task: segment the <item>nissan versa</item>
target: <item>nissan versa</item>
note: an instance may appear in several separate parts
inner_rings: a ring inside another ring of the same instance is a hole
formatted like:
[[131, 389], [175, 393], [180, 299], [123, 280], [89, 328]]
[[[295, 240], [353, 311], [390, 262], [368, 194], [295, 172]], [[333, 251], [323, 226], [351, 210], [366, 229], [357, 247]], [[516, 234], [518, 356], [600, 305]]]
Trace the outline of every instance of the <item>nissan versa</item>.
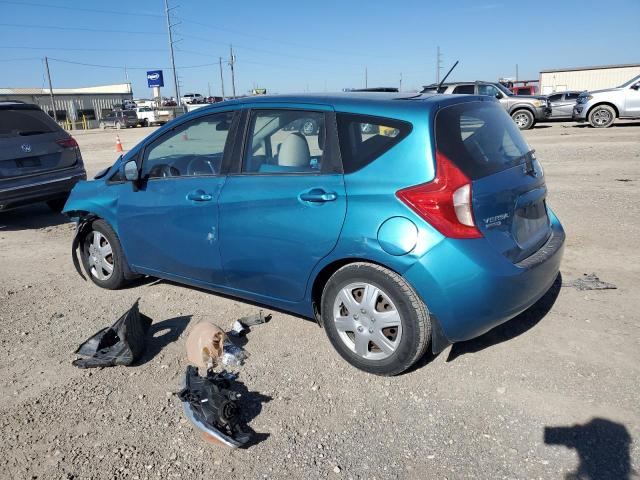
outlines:
[[[334, 347], [350, 364], [374, 374], [391, 375], [404, 371], [424, 354], [429, 344], [435, 353], [452, 343], [474, 338], [532, 306], [552, 285], [558, 274], [565, 238], [561, 224], [546, 203], [547, 190], [541, 165], [509, 116], [493, 97], [468, 95], [407, 95], [378, 93], [350, 93], [332, 96], [320, 95], [257, 97], [225, 102], [191, 112], [157, 130], [92, 181], [77, 184], [64, 208], [68, 215], [81, 220], [80, 260], [94, 284], [115, 290], [137, 275], [160, 277], [236, 296], [319, 320]], [[289, 126], [311, 118], [319, 127], [316, 134], [304, 135]]]

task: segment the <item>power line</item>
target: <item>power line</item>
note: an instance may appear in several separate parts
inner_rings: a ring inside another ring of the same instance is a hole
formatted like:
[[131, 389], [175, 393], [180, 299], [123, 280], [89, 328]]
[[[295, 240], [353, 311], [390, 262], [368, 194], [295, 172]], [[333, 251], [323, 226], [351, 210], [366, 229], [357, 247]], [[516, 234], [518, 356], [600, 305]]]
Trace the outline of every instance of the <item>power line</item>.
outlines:
[[[49, 57], [47, 58], [51, 61], [86, 66], [102, 68], [118, 69], [122, 70], [125, 66], [123, 65], [110, 65], [87, 63]], [[152, 65], [154, 66], [132, 66], [126, 65], [127, 69], [132, 70], [166, 69], [170, 69], [172, 67]], [[216, 61], [215, 63], [209, 63], [196, 65], [178, 66], [176, 68], [184, 69], [199, 68], [212, 66], [219, 65]]]
[[[14, 49], [37, 50], [48, 50], [71, 51], [83, 51], [106, 52], [122, 52], [123, 48], [87, 48], [65, 47], [55, 47], [49, 46], [43, 47], [21, 46], [4, 46], [0, 45], [0, 49]], [[127, 52], [128, 51], [155, 52], [164, 52], [164, 49], [148, 49], [132, 48], [126, 47]]]
[[[0, 3], [5, 4], [24, 6], [29, 6], [43, 8], [50, 8], [58, 10], [64, 10], [81, 11], [93, 13], [110, 14], [121, 16], [124, 15], [122, 11], [105, 10], [80, 7], [75, 6], [73, 7], [64, 6], [59, 4], [56, 5], [33, 2], [18, 1], [4, 0], [0, 0]], [[128, 15], [134, 16], [138, 16], [163, 17], [163, 15], [147, 12], [129, 12]]]
[[164, 33], [160, 32], [138, 31], [110, 29], [101, 29], [78, 27], [67, 27], [52, 25], [36, 25], [22, 24], [0, 23], [0, 26], [8, 27], [25, 28], [50, 29], [58, 30], [79, 31], [83, 31], [107, 33], [130, 34], [159, 35], [164, 35]]

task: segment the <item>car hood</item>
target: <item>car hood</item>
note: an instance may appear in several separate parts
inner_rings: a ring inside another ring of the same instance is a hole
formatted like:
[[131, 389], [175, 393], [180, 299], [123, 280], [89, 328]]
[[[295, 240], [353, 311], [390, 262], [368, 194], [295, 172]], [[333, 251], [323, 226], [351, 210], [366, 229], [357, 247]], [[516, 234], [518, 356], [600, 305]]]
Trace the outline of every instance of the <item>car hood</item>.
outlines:
[[605, 89], [595, 90], [586, 92], [586, 94], [591, 94], [589, 95], [597, 94], [614, 92], [623, 90], [622, 88], [616, 87], [615, 88], [611, 88]]

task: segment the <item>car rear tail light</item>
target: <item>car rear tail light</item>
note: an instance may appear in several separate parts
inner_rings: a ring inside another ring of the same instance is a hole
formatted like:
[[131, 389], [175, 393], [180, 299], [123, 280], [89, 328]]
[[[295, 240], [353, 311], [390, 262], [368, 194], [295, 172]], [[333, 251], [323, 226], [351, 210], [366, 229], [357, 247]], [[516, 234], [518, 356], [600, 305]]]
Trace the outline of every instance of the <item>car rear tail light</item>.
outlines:
[[70, 138], [65, 138], [56, 140], [56, 143], [64, 148], [78, 148], [79, 146], [77, 142], [73, 137], [68, 137]]
[[436, 152], [436, 176], [431, 182], [411, 187], [396, 192], [397, 197], [444, 235], [451, 238], [479, 238], [483, 236], [475, 225], [472, 208], [472, 187], [471, 182], [455, 164], [440, 152]]

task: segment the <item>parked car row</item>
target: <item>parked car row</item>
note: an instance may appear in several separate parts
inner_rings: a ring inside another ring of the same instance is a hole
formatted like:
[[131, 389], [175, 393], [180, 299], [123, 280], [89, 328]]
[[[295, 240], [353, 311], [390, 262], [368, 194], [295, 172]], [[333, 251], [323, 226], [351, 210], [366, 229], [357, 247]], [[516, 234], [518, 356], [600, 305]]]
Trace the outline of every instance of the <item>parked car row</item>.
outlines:
[[602, 128], [611, 126], [616, 118], [635, 119], [640, 118], [640, 76], [636, 76], [618, 87], [593, 91], [563, 91], [544, 96], [540, 95], [525, 95], [515, 94], [500, 82], [487, 82], [483, 81], [446, 83], [441, 85], [433, 84], [423, 87], [422, 93], [457, 94], [469, 94], [495, 96], [522, 131], [531, 128], [537, 123], [550, 120], [574, 120], [578, 122], [588, 122], [592, 127]]
[[99, 128], [103, 129], [108, 128], [113, 128], [117, 129], [134, 127], [138, 126], [163, 125], [173, 118], [171, 112], [167, 110], [160, 110], [145, 106], [125, 110], [115, 109], [109, 113], [106, 117], [102, 118], [99, 123]]
[[434, 84], [423, 87], [422, 93], [459, 94], [464, 94], [487, 95], [497, 98], [500, 103], [521, 130], [526, 130], [532, 128], [536, 122], [547, 120], [551, 114], [551, 107], [548, 98], [544, 96], [535, 96], [515, 95], [507, 88], [499, 82], [493, 82], [477, 81], [475, 82], [453, 82], [440, 85]]

